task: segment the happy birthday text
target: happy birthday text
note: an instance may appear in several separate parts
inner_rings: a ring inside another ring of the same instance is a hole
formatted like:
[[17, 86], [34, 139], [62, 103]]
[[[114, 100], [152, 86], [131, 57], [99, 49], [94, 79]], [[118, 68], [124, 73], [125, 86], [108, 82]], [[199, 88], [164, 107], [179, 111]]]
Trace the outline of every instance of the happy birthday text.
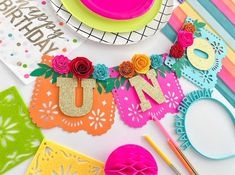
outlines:
[[57, 38], [63, 38], [64, 33], [59, 29], [56, 26], [53, 21], [50, 21], [48, 16], [44, 13], [36, 6], [32, 4], [33, 0], [0, 0], [0, 13], [1, 11], [3, 16], [9, 20], [11, 24], [12, 24], [21, 32], [22, 32], [29, 42], [31, 42], [34, 46], [39, 47], [39, 51], [43, 53], [43, 54], [47, 54], [54, 51], [59, 49], [55, 44], [54, 40]]

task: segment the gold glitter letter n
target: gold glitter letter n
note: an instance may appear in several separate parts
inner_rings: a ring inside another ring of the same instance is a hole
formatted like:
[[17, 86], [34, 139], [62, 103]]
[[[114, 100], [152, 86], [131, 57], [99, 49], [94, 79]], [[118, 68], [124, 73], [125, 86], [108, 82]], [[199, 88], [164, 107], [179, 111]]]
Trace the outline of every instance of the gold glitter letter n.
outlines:
[[165, 100], [165, 98], [160, 87], [156, 78], [156, 74], [155, 70], [152, 69], [148, 71], [147, 74], [148, 79], [150, 79], [153, 85], [153, 86], [146, 81], [145, 79], [138, 75], [130, 79], [130, 82], [132, 86], [134, 86], [135, 89], [141, 102], [140, 106], [143, 112], [149, 109], [151, 109], [151, 105], [149, 101], [145, 98], [144, 92], [149, 95], [153, 99], [160, 104], [164, 102]]
[[77, 107], [76, 104], [75, 100], [76, 96], [76, 89], [78, 82], [78, 80], [77, 79], [67, 78], [57, 78], [57, 86], [59, 86], [59, 102], [60, 110], [66, 115], [73, 117], [78, 117], [83, 116], [90, 112], [92, 108], [93, 102], [93, 89], [95, 88], [96, 84], [95, 80], [93, 79], [82, 79], [81, 82], [81, 86], [83, 89], [83, 104], [81, 107]]

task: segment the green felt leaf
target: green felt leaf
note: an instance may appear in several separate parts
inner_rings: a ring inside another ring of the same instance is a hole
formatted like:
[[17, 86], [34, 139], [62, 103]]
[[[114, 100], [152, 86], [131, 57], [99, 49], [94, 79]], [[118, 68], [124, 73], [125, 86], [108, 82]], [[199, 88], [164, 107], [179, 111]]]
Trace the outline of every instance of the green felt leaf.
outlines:
[[72, 73], [68, 73], [68, 78], [73, 78], [73, 74]]
[[180, 69], [176, 69], [175, 72], [178, 78], [181, 78], [182, 74], [181, 75], [181, 70]]
[[39, 62], [38, 66], [44, 69], [51, 69], [51, 67], [46, 64], [40, 63]]
[[178, 61], [178, 65], [181, 65], [186, 64], [186, 61], [184, 57], [182, 58]]
[[117, 66], [113, 68], [115, 71], [119, 72], [119, 66]]
[[172, 70], [176, 71], [174, 70], [177, 69], [178, 64], [177, 63], [177, 62], [172, 65]]
[[114, 84], [114, 81], [118, 78], [109, 78], [108, 80], [109, 82], [113, 82]]
[[127, 79], [126, 78], [122, 76], [120, 81], [122, 86], [123, 86], [125, 82]]
[[166, 72], [170, 73], [171, 70], [172, 69], [167, 66], [165, 66], [165, 68]]
[[100, 81], [100, 82], [104, 89], [107, 87], [107, 81]]
[[107, 93], [111, 92], [114, 88], [114, 81], [110, 81], [107, 85], [105, 89], [106, 93]]
[[[101, 81], [101, 83], [103, 84], [104, 84], [104, 87], [105, 89], [110, 87], [107, 87], [113, 85], [113, 89], [114, 88], [114, 84], [116, 79], [117, 78], [109, 78], [104, 81]], [[105, 83], [102, 83], [102, 82], [106, 82]]]
[[52, 84], [55, 84], [57, 82], [57, 78], [61, 76], [62, 75], [56, 72], [54, 72], [52, 79]]
[[117, 90], [120, 86], [120, 82], [117, 78], [115, 82], [116, 84], [116, 85]]
[[182, 62], [178, 61], [176, 63], [172, 65], [172, 69], [176, 74], [178, 78], [180, 78], [182, 73], [183, 66], [184, 65], [180, 63]]
[[129, 81], [127, 81], [126, 86], [127, 92], [129, 90], [131, 86]]
[[206, 24], [202, 22], [199, 22], [197, 25], [198, 28], [202, 28], [206, 26]]
[[39, 77], [45, 74], [47, 70], [42, 68], [39, 68], [30, 73], [30, 76]]
[[194, 25], [197, 31], [194, 35], [197, 37], [201, 36], [199, 34], [195, 34], [199, 31], [202, 31], [200, 30], [206, 26], [206, 23], [200, 22], [197, 21], [199, 20], [195, 20], [194, 23]]
[[191, 65], [188, 59], [185, 57], [184, 60], [184, 65], [186, 66], [190, 66]]
[[165, 73], [160, 71], [160, 75], [165, 78], [166, 76], [166, 74]]
[[202, 35], [198, 32], [196, 32], [193, 34], [197, 37], [200, 37]]
[[183, 69], [184, 64], [178, 64], [178, 67], [177, 68], [181, 70]]
[[195, 20], [193, 24], [196, 25], [197, 25], [198, 21], [199, 20]]
[[165, 68], [162, 64], [162, 66], [160, 66], [159, 70], [163, 72], [165, 72]]
[[43, 136], [40, 130], [31, 120], [28, 108], [22, 99], [19, 93], [15, 87], [12, 87], [0, 93], [0, 97], [1, 101], [0, 106], [0, 141], [0, 175], [5, 174], [9, 170], [26, 160], [33, 156], [37, 151], [39, 146], [43, 139]]
[[51, 74], [55, 71], [52, 69], [48, 70], [45, 74], [45, 78], [48, 78], [53, 75]]
[[66, 78], [66, 74], [62, 74], [62, 77], [65, 78]]
[[98, 84], [98, 90], [99, 94], [102, 94], [102, 86], [101, 88], [100, 84]]

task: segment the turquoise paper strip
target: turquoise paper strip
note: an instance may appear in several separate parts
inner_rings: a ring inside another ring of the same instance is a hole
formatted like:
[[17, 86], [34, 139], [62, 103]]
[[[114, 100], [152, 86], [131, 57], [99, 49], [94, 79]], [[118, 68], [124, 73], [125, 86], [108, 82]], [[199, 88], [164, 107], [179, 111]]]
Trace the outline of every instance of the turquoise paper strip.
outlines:
[[235, 27], [224, 15], [211, 1], [207, 0], [198, 0], [199, 3], [206, 9], [207, 9], [207, 10], [221, 26], [223, 26], [224, 29], [234, 38], [235, 38], [235, 33], [234, 31]]
[[222, 80], [218, 77], [217, 83], [215, 87], [227, 100], [235, 109], [235, 93], [234, 93], [224, 84]]
[[[210, 15], [206, 9], [202, 7], [198, 1], [193, 0], [189, 0], [187, 1], [194, 10], [195, 8], [195, 11], [200, 12], [200, 16], [205, 19], [206, 23], [208, 23], [211, 27], [217, 31], [219, 31], [220, 36], [222, 36], [222, 37], [233, 50], [235, 50], [235, 41], [223, 27], [218, 23], [214, 17]], [[231, 30], [234, 31], [234, 30], [235, 29]]]
[[172, 43], [176, 41], [175, 40], [177, 39], [177, 34], [175, 30], [173, 29], [169, 23], [168, 22], [162, 30], [162, 32]]

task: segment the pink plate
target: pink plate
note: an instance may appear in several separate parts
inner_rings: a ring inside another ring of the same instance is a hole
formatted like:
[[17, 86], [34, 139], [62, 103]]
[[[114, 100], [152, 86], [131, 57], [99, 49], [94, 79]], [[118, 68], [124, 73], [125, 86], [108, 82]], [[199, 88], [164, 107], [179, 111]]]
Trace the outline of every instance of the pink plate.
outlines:
[[101, 16], [106, 17], [111, 19], [120, 20], [126, 20], [138, 17], [142, 15], [150, 9], [154, 2], [154, 0], [81, 0], [82, 3], [88, 8], [92, 11]]

